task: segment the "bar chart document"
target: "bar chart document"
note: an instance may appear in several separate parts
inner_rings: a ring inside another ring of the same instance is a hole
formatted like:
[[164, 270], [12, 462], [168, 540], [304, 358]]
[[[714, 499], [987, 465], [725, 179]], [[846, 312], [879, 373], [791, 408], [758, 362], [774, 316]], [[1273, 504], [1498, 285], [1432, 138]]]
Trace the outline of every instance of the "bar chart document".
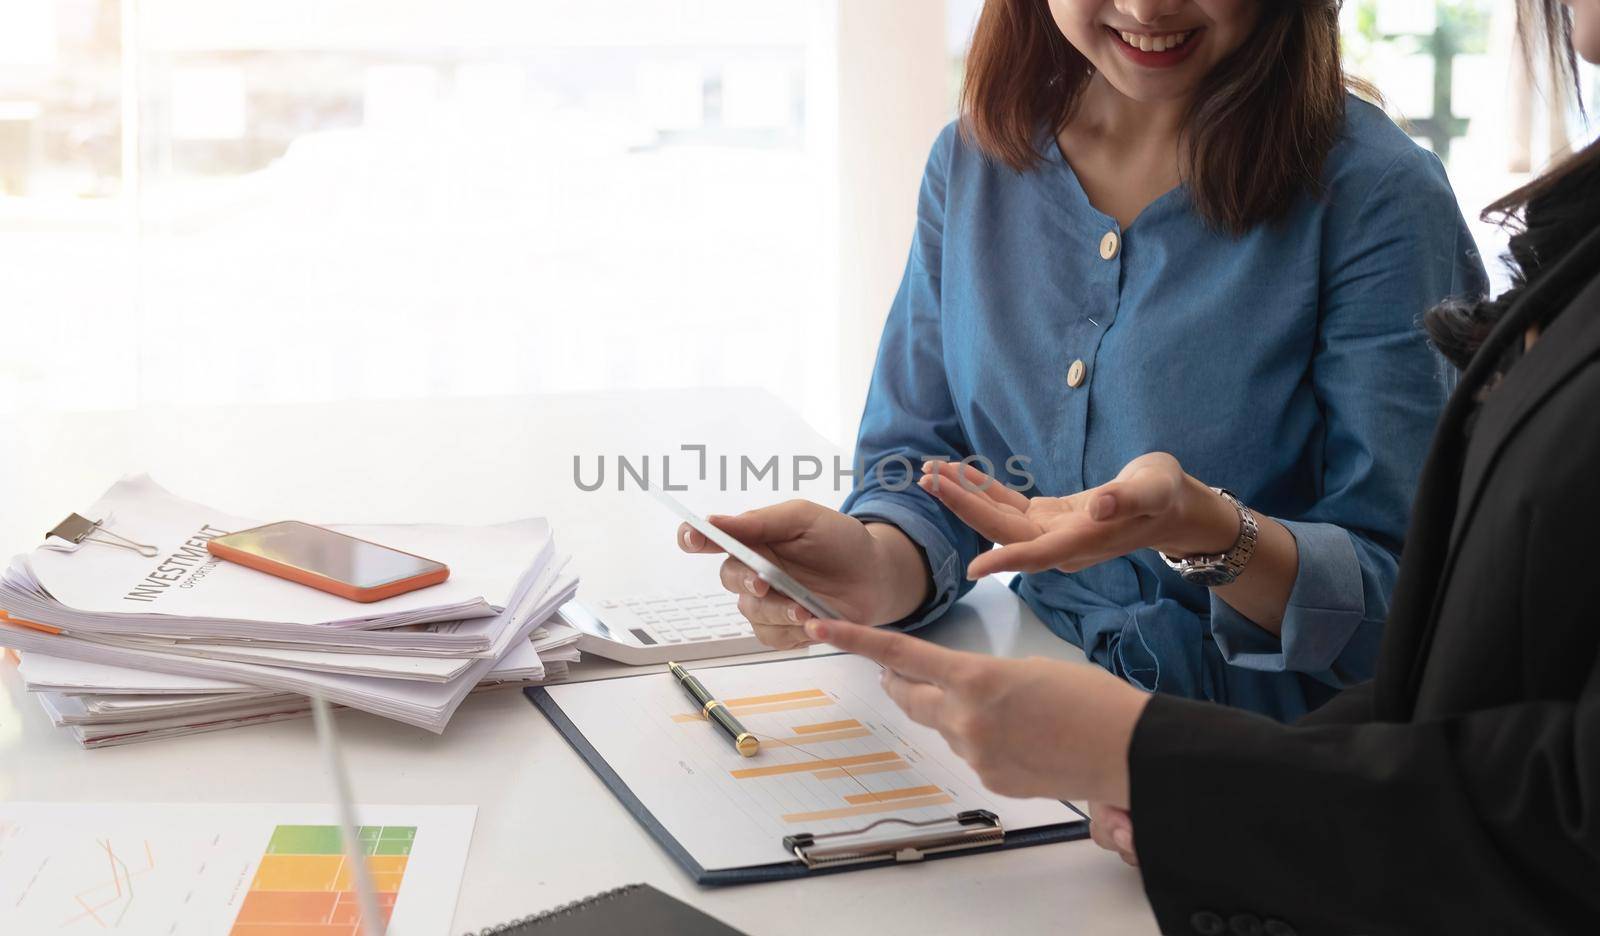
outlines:
[[1081, 814], [1064, 804], [1046, 799], [1018, 800], [991, 794], [937, 733], [910, 721], [882, 691], [878, 666], [858, 656], [832, 655], [704, 669], [697, 673], [710, 691], [762, 742], [755, 757], [740, 757], [725, 734], [705, 719], [669, 673], [548, 687], [546, 696], [668, 834], [707, 872], [791, 862], [797, 857], [784, 847], [784, 836], [858, 831], [881, 819], [937, 821], [974, 808], [992, 811], [1010, 831], [1082, 821]]
[[[86, 804], [12, 802], [0, 807], [0, 932], [36, 934], [110, 932], [156, 936], [307, 936], [362, 936], [361, 904], [333, 808], [319, 805], [246, 805]], [[473, 806], [363, 806], [357, 808], [358, 839], [369, 868], [383, 921], [379, 929], [390, 936], [429, 936], [449, 930], [476, 815]]]

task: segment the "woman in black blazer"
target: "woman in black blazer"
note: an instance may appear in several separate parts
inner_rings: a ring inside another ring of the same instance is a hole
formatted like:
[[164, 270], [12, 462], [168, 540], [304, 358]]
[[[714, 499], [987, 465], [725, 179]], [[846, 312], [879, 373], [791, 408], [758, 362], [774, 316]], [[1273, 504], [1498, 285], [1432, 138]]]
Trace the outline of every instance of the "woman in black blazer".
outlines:
[[[1138, 691], [1094, 668], [1041, 660], [1000, 660], [945, 650], [907, 636], [830, 621], [809, 622], [810, 636], [874, 658], [886, 666], [885, 687], [913, 719], [937, 728], [997, 793], [1097, 800], [1095, 838], [1141, 866], [1148, 895], [1164, 932], [1280, 936], [1302, 933], [1600, 933], [1600, 143], [1495, 206], [1519, 227], [1510, 252], [1518, 286], [1498, 301], [1441, 307], [1428, 314], [1428, 328], [1443, 351], [1468, 364], [1440, 425], [1420, 486], [1376, 676], [1290, 727], [1235, 709]], [[1528, 0], [1522, 12], [1540, 16], [1555, 48], [1600, 61], [1600, 0], [1543, 0]], [[1573, 56], [1556, 54], [1561, 73], [1574, 74]]]

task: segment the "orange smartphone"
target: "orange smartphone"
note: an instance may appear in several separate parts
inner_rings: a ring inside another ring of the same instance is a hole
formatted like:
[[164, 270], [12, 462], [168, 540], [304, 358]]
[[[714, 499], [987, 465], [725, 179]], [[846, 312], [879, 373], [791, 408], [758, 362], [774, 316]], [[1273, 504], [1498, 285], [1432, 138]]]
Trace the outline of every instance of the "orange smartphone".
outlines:
[[442, 563], [299, 521], [283, 521], [217, 537], [207, 542], [207, 550], [216, 557], [358, 602], [373, 602], [443, 582], [449, 578], [449, 568]]

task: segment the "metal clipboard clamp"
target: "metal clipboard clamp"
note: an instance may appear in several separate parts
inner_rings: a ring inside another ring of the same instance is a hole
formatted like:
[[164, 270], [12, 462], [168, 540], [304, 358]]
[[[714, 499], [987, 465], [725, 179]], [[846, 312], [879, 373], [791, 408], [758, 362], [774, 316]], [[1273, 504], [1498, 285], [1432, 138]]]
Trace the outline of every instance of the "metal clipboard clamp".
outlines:
[[[892, 818], [878, 820], [860, 829], [814, 835], [807, 833], [784, 836], [783, 846], [809, 869], [891, 860], [902, 863], [920, 861], [927, 855], [1004, 844], [1005, 833], [998, 816], [989, 810], [975, 809], [961, 812], [951, 817], [920, 821]], [[861, 842], [859, 838], [884, 825], [900, 825], [912, 830], [900, 835]]]

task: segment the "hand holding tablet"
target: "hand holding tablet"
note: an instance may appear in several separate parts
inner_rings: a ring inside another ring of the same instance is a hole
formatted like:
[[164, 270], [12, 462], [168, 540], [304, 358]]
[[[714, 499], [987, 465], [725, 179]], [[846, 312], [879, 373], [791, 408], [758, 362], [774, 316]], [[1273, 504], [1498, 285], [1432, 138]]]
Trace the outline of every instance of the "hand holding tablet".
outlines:
[[815, 616], [822, 618], [846, 620], [845, 616], [832, 608], [825, 599], [811, 591], [775, 564], [738, 539], [696, 514], [674, 498], [659, 490], [651, 489], [655, 498], [691, 527], [731, 556], [750, 568], [763, 580]]

